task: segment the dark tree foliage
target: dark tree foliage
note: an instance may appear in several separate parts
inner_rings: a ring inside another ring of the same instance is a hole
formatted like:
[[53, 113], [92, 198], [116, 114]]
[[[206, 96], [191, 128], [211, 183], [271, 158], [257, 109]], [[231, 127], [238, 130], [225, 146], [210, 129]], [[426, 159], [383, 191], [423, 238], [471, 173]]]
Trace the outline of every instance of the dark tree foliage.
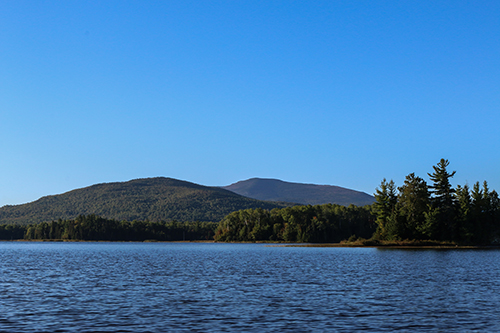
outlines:
[[427, 184], [422, 178], [416, 176], [412, 173], [406, 177], [404, 185], [397, 189], [393, 180], [388, 182], [385, 178], [381, 183], [380, 187], [376, 189], [375, 198], [373, 209], [376, 216], [376, 221], [378, 226], [373, 238], [379, 240], [389, 240], [420, 239], [425, 238], [423, 235], [429, 232], [425, 213], [428, 208], [430, 199]]
[[479, 182], [475, 182], [471, 195], [469, 222], [473, 242], [482, 244], [490, 242], [491, 236], [499, 236], [500, 211], [500, 207], [498, 195], [496, 191], [490, 191], [485, 180], [481, 189]]
[[394, 181], [390, 180], [389, 182], [384, 178], [379, 188], [376, 189], [375, 197], [375, 201], [373, 205], [376, 216], [376, 222], [378, 226], [376, 232], [377, 238], [386, 239], [392, 239], [395, 232], [396, 206], [397, 202], [396, 187]]
[[428, 208], [430, 201], [430, 197], [427, 184], [424, 180], [412, 173], [407, 176], [403, 185], [398, 188], [399, 192], [397, 199], [397, 203], [396, 207], [397, 215], [396, 221], [397, 227], [395, 230], [399, 238], [404, 239], [422, 239], [426, 233], [428, 233], [427, 227], [425, 224], [425, 212]]
[[4, 225], [0, 225], [0, 240], [16, 240], [23, 239], [25, 234], [26, 228], [25, 226], [16, 225], [12, 225], [2, 224]]
[[53, 221], [49, 223], [45, 222], [27, 227], [25, 232], [24, 239], [29, 240], [74, 240], [97, 241], [143, 241], [147, 240], [166, 241], [177, 241], [212, 240], [217, 223], [209, 222], [171, 222], [119, 221], [107, 219], [93, 215], [87, 216], [80, 216], [73, 220], [63, 220]]
[[475, 235], [474, 224], [471, 212], [472, 200], [469, 187], [467, 184], [463, 186], [458, 185], [455, 191], [456, 199], [456, 218], [457, 228], [459, 229], [458, 238], [459, 242], [467, 243], [471, 243], [475, 241], [474, 236]]
[[434, 172], [428, 174], [433, 183], [430, 187], [433, 196], [431, 200], [434, 208], [438, 209], [438, 213], [437, 238], [442, 240], [451, 239], [456, 240], [459, 232], [455, 213], [455, 192], [449, 180], [455, 175], [456, 171], [450, 173], [446, 170], [449, 165], [449, 160], [441, 159], [437, 166], [433, 166]]
[[500, 244], [500, 201], [496, 191], [490, 191], [486, 181], [481, 188], [479, 181], [474, 185], [471, 192], [468, 185], [453, 188], [450, 182], [455, 173], [446, 171], [449, 164], [448, 160], [441, 159], [437, 166], [433, 166], [434, 172], [428, 174], [433, 183], [429, 187], [424, 180], [412, 173], [407, 176], [403, 185], [399, 188], [396, 196], [394, 182], [388, 182], [384, 179], [375, 194], [376, 201], [373, 206], [378, 226], [373, 238], [385, 240], [430, 240], [451, 241], [464, 244]]
[[370, 206], [360, 207], [351, 205], [347, 207], [333, 204], [310, 206], [297, 206], [279, 209], [268, 210], [260, 209], [247, 209], [234, 212], [225, 217], [219, 224], [214, 239], [218, 241], [270, 241], [327, 243], [336, 242], [347, 239], [354, 235], [358, 237], [367, 238], [371, 237], [375, 229], [375, 224], [372, 217]]

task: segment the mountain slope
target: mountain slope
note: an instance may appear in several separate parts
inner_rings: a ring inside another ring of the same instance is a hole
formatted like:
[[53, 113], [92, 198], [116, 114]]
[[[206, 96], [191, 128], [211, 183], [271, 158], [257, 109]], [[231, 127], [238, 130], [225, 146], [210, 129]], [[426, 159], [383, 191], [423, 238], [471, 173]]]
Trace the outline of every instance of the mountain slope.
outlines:
[[261, 200], [291, 202], [302, 204], [309, 204], [314, 205], [332, 203], [347, 206], [351, 204], [359, 206], [367, 205], [374, 202], [374, 197], [363, 192], [356, 191], [337, 186], [294, 183], [273, 179], [252, 178], [247, 180], [238, 182], [224, 187], [223, 188], [246, 197]]
[[21, 205], [0, 207], [0, 224], [7, 223], [25, 224], [62, 219], [70, 219], [82, 215], [96, 214], [105, 218], [130, 221], [137, 220], [148, 220], [153, 221], [168, 220], [189, 221], [219, 221], [228, 214], [237, 210], [249, 208], [261, 208], [268, 209], [287, 206], [285, 204], [266, 202], [244, 197], [230, 191], [217, 187], [209, 187], [169, 178], [159, 177], [120, 182], [99, 184], [58, 195], [43, 197], [36, 201]]

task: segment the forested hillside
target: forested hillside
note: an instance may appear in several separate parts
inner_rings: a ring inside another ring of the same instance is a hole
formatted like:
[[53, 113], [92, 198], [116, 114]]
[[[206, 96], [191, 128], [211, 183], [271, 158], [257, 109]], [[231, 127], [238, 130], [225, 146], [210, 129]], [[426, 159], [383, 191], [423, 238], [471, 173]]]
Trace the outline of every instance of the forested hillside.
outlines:
[[216, 187], [207, 187], [184, 181], [168, 178], [155, 178], [139, 179], [126, 182], [106, 183], [75, 190], [63, 194], [44, 197], [34, 202], [21, 205], [0, 207], [0, 224], [20, 224], [24, 225], [62, 219], [73, 219], [80, 215], [98, 215], [104, 218], [122, 221], [145, 220], [154, 221], [219, 221], [231, 212], [242, 209], [255, 208], [272, 209], [278, 207], [284, 207], [290, 204], [266, 202], [244, 197], [227, 190]]

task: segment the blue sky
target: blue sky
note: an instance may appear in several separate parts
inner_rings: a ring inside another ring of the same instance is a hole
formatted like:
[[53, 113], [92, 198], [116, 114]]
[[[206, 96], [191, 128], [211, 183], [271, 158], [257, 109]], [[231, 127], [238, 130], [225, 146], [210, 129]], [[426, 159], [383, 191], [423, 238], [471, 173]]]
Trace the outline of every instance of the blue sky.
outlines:
[[288, 181], [343, 186], [372, 194], [383, 178], [393, 179], [399, 186], [411, 171], [425, 179], [442, 157], [450, 161], [450, 170], [456, 170], [453, 185], [488, 180], [490, 187], [500, 191], [500, 60], [500, 1], [130, 1], [19, 1], [0, 2], [0, 205], [22, 203], [98, 183], [162, 176], [186, 180], [204, 185], [225, 185], [253, 177], [276, 178]]

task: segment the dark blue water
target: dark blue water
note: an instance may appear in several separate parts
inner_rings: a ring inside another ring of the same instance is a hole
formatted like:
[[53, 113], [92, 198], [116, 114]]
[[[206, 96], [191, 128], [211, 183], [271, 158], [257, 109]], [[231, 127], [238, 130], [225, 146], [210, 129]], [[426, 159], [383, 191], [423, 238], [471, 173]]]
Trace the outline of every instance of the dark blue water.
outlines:
[[271, 247], [255, 244], [81, 243], [34, 243], [0, 242], [0, 332], [106, 332], [247, 331], [263, 332], [290, 331], [310, 332], [395, 331], [486, 331], [491, 332], [500, 331], [500, 250], [379, 250], [371, 248], [307, 248]]

